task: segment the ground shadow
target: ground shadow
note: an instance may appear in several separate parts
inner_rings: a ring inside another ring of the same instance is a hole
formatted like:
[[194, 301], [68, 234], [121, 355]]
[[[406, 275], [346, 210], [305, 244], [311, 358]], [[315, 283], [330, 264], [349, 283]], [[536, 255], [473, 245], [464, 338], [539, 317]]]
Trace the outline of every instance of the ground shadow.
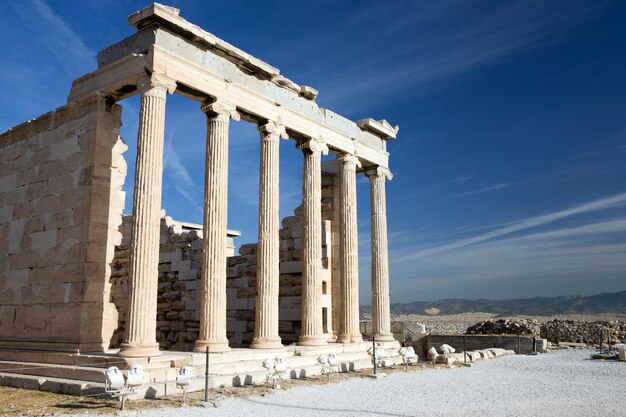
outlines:
[[71, 403], [67, 403], [57, 404], [53, 406], [61, 409], [91, 409], [112, 408], [118, 408], [113, 405], [109, 403], [105, 403], [91, 400], [82, 400]]

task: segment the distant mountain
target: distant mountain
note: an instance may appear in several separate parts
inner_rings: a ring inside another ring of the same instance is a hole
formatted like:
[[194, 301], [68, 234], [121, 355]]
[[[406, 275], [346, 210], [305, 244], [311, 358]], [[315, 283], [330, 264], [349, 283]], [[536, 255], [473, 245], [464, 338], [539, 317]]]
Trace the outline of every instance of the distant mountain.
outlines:
[[[505, 315], [541, 315], [564, 314], [586, 314], [607, 313], [626, 314], [626, 291], [611, 293], [605, 293], [589, 296], [539, 297], [523, 299], [494, 300], [482, 299], [477, 300], [459, 299], [445, 299], [433, 302], [417, 301], [409, 303], [391, 303], [391, 313], [396, 314], [435, 314], [444, 315], [477, 312], [491, 313]], [[371, 306], [361, 308], [362, 312], [371, 313]]]

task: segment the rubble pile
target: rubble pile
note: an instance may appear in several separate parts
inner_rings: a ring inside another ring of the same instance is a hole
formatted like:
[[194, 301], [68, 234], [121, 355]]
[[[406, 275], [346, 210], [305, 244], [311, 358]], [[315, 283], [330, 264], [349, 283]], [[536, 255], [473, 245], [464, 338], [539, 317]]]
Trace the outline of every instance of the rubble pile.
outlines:
[[501, 319], [497, 320], [489, 320], [480, 322], [466, 329], [465, 334], [500, 334], [519, 335], [540, 336], [541, 326], [540, 321], [529, 319], [517, 319], [513, 320], [507, 319]]
[[553, 342], [566, 342], [585, 343], [591, 345], [599, 345], [601, 341], [604, 344], [608, 343], [609, 335], [612, 343], [617, 343], [626, 340], [626, 322], [612, 321], [583, 322], [570, 320], [561, 320], [555, 319], [544, 323], [541, 327], [541, 337]]

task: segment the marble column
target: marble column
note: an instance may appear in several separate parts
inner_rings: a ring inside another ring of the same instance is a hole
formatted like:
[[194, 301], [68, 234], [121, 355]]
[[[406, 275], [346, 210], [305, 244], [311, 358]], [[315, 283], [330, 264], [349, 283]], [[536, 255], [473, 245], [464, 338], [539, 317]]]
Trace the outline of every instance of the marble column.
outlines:
[[363, 341], [359, 327], [359, 298], [358, 265], [357, 199], [356, 188], [356, 168], [361, 165], [357, 157], [350, 154], [344, 154], [337, 157], [337, 162], [339, 166], [339, 193], [340, 197], [339, 206], [339, 245], [341, 272], [341, 299], [340, 328], [337, 342], [344, 343], [357, 343]]
[[160, 355], [156, 334], [158, 277], [162, 183], [165, 110], [167, 92], [173, 93], [176, 88], [176, 81], [158, 73], [154, 73], [150, 76], [139, 79], [137, 87], [141, 95], [133, 203], [133, 218], [130, 247], [130, 300], [129, 311], [126, 323], [126, 334], [118, 355], [126, 357], [147, 357]]
[[309, 139], [300, 142], [299, 147], [304, 153], [303, 182], [303, 240], [302, 247], [303, 251], [302, 260], [302, 309], [301, 332], [298, 344], [306, 346], [318, 346], [327, 344], [323, 331], [321, 298], [322, 300], [322, 258], [321, 201], [321, 154], [329, 152], [327, 146], [323, 143], [314, 139]]
[[390, 326], [389, 272], [388, 265], [388, 251], [386, 205], [385, 181], [392, 178], [391, 172], [387, 169], [379, 167], [371, 167], [364, 170], [370, 182], [371, 214], [371, 268], [372, 290], [372, 312], [373, 336], [380, 341], [394, 341]]
[[284, 127], [271, 121], [259, 127], [261, 134], [261, 151], [259, 185], [259, 213], [257, 257], [255, 329], [251, 348], [265, 349], [282, 347], [281, 340], [279, 336], [279, 264], [280, 260], [279, 235], [279, 140], [288, 138]]
[[221, 352], [230, 350], [227, 337], [226, 272], [227, 216], [228, 190], [228, 135], [230, 119], [239, 120], [239, 116], [234, 105], [215, 99], [209, 99], [202, 103], [201, 109], [207, 116], [206, 162], [204, 202], [203, 247], [201, 262], [200, 297], [200, 317], [199, 336], [193, 350], [203, 352], [208, 346], [211, 352]]

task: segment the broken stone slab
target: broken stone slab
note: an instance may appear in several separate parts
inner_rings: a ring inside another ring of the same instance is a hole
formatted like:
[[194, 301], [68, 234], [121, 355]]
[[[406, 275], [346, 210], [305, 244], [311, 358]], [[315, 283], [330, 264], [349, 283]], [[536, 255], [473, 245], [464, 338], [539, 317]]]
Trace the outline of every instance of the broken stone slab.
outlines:
[[489, 349], [483, 349], [478, 351], [483, 359], [491, 359], [495, 357], [494, 353]]
[[451, 354], [447, 355], [439, 355], [436, 359], [436, 363], [448, 365], [452, 365], [458, 363], [459, 361], [456, 355], [457, 354]]
[[493, 355], [496, 357], [504, 356], [506, 351], [505, 349], [499, 348], [493, 348], [489, 350], [493, 353]]
[[571, 348], [578, 348], [578, 349], [582, 348], [586, 348], [588, 347], [586, 343], [570, 342], [558, 342], [558, 346], [560, 347]]

